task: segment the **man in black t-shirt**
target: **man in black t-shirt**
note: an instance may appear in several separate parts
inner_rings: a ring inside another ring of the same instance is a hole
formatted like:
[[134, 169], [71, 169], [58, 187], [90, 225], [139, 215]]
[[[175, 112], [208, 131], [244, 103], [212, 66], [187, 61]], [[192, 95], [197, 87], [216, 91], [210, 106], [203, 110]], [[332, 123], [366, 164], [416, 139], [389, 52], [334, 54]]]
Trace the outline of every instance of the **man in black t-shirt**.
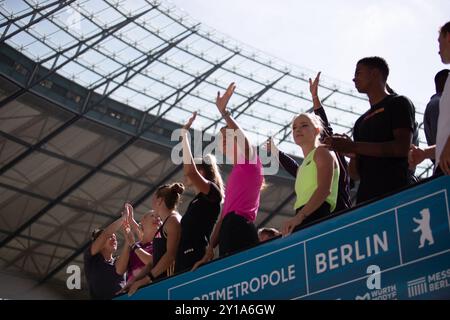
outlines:
[[371, 108], [356, 121], [353, 130], [354, 141], [344, 137], [331, 137], [326, 140], [326, 144], [331, 148], [337, 151], [349, 154], [352, 158], [349, 165], [349, 169], [352, 179], [360, 181], [356, 202], [359, 203], [370, 200], [396, 190], [413, 182], [411, 174], [408, 168], [408, 152], [416, 127], [414, 106], [408, 98], [395, 94], [388, 94], [386, 81], [390, 70], [385, 60], [379, 57], [362, 58], [357, 64], [354, 81], [358, 92], [367, 94]]

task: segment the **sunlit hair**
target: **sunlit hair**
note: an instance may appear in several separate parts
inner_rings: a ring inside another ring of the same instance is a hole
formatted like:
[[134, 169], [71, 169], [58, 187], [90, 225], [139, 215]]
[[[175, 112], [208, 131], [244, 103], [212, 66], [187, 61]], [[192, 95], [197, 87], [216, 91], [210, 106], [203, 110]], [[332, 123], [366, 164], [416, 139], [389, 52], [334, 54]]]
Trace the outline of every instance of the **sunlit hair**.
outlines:
[[206, 179], [212, 182], [217, 185], [222, 196], [224, 196], [224, 187], [223, 180], [221, 175], [220, 170], [217, 164], [217, 161], [215, 156], [211, 154], [207, 154], [202, 158], [195, 158], [194, 161], [198, 170], [202, 170], [204, 173]]
[[320, 131], [319, 130], [319, 135], [323, 132], [324, 128], [324, 125], [322, 120], [320, 117], [313, 113], [302, 113], [293, 117], [292, 124], [292, 128], [294, 125], [294, 123], [298, 118], [303, 116], [304, 117], [308, 118], [312, 124], [314, 128], [318, 128]]

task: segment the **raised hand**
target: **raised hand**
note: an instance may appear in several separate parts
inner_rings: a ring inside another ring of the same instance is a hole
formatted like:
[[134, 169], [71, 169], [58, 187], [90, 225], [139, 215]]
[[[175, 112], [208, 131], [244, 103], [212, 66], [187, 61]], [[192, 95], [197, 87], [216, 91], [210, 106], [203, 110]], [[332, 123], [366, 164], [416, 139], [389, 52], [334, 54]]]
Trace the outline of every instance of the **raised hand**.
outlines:
[[313, 98], [316, 97], [318, 97], [318, 87], [320, 79], [321, 72], [319, 72], [313, 82], [311, 79], [312, 78], [309, 78], [310, 92]]
[[127, 218], [127, 222], [130, 223], [134, 218], [134, 211], [133, 206], [129, 203], [125, 203], [125, 210]]
[[191, 116], [187, 122], [183, 127], [183, 129], [188, 130], [191, 128], [192, 124], [196, 118], [197, 114], [197, 112], [193, 112], [192, 116]]
[[225, 93], [221, 96], [219, 91], [217, 94], [216, 103], [216, 105], [220, 113], [223, 114], [226, 112], [226, 107], [229, 101], [229, 100], [233, 94], [236, 87], [234, 82], [228, 86], [228, 87]]
[[128, 223], [124, 223], [122, 226], [122, 230], [124, 235], [124, 239], [127, 245], [131, 245], [135, 243], [135, 239], [133, 234], [131, 231], [130, 225]]

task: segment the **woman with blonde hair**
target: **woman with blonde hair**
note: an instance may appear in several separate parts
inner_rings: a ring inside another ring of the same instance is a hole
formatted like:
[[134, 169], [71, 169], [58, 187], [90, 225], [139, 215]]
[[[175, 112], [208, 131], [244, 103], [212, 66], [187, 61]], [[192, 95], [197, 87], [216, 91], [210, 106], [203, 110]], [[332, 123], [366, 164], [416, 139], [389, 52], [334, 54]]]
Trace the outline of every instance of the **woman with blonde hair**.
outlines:
[[282, 229], [283, 235], [289, 235], [299, 224], [307, 224], [316, 221], [329, 215], [335, 209], [337, 200], [339, 177], [339, 165], [335, 154], [331, 152], [325, 147], [320, 145], [319, 139], [323, 126], [320, 118], [314, 114], [308, 113], [302, 113], [294, 118], [292, 125], [292, 131], [294, 142], [301, 147], [304, 157], [303, 161], [298, 169], [295, 184], [295, 190], [297, 197], [294, 207], [296, 214], [294, 217], [286, 221]]
[[[131, 281], [146, 265], [153, 262], [153, 240], [162, 223], [161, 218], [152, 210], [143, 215], [139, 225], [134, 218], [134, 211], [132, 205], [126, 202], [125, 206], [125, 210], [127, 213], [127, 219], [123, 226], [124, 239], [126, 243], [116, 264], [116, 270], [118, 274], [124, 274], [126, 271], [127, 281]], [[136, 242], [134, 234], [137, 235], [138, 240]]]

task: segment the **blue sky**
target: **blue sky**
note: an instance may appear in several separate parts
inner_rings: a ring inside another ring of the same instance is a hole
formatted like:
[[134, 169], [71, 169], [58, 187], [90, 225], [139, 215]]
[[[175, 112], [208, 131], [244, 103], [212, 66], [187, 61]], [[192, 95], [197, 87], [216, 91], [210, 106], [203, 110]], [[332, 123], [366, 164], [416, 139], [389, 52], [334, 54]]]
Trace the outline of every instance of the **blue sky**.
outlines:
[[378, 55], [384, 57], [390, 65], [391, 71], [388, 83], [399, 93], [410, 97], [421, 110], [434, 92], [434, 74], [445, 67], [440, 60], [437, 40], [439, 27], [450, 19], [450, 0], [394, 0], [364, 1], [348, 0], [344, 1], [326, 0], [307, 1], [285, 0], [276, 1], [262, 0], [171, 0], [177, 7], [184, 10], [194, 19], [239, 41], [296, 65], [323, 72], [327, 76], [344, 82], [351, 83], [356, 62], [364, 56]]

